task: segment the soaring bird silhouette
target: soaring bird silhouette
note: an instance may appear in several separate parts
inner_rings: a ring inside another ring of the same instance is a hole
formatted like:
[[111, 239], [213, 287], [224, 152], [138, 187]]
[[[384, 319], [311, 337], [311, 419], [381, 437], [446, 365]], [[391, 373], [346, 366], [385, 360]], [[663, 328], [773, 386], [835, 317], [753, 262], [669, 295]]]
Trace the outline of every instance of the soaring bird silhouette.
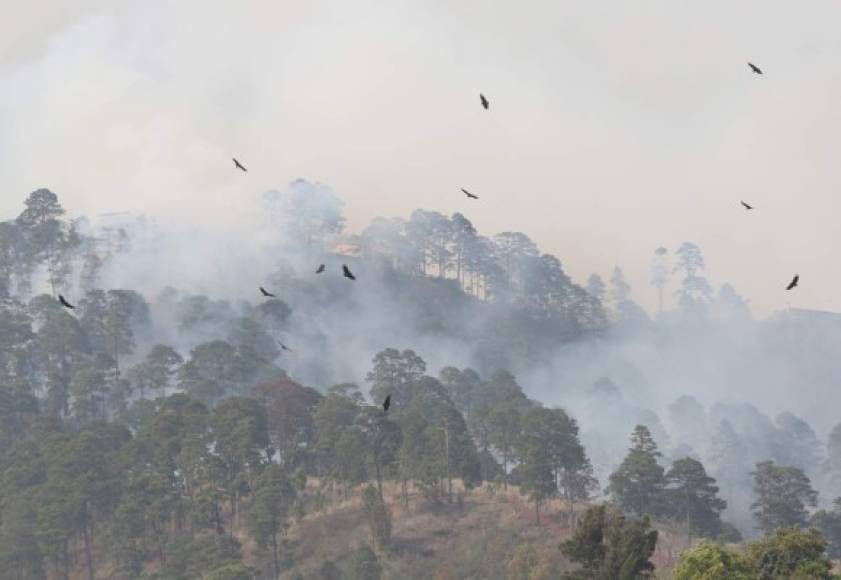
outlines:
[[277, 297], [273, 294], [269, 292], [261, 286], [260, 285], [259, 289], [261, 293], [264, 297], [269, 297], [274, 298]]
[[489, 109], [489, 102], [487, 98], [482, 94], [480, 92], [480, 101], [484, 109], [487, 110]]
[[743, 201], [740, 201], [741, 205], [747, 210], [751, 210], [754, 209], [753, 206], [752, 206], [747, 203]]
[[473, 199], [479, 199], [479, 197], [471, 193], [465, 189], [463, 188], [461, 188], [461, 190], [468, 198]]
[[343, 276], [351, 280], [356, 280], [356, 278], [350, 270], [347, 265], [343, 264], [342, 269], [343, 267]]
[[240, 169], [244, 172], [247, 172], [247, 170], [236, 158], [232, 158], [236, 168]]
[[70, 309], [75, 309], [76, 307], [68, 302], [63, 296], [59, 294], [58, 299], [59, 297], [59, 301], [63, 307]]
[[384, 399], [383, 406], [384, 412], [388, 412], [391, 402], [391, 395], [388, 395], [385, 400]]
[[284, 344], [280, 342], [278, 342], [278, 344], [283, 351], [293, 352], [292, 351], [292, 350]]
[[799, 274], [796, 274], [792, 280], [786, 288], [786, 290], [790, 290], [798, 286], [799, 280]]
[[320, 274], [324, 272], [326, 267], [325, 264], [320, 264], [315, 272], [316, 274]]
[[760, 68], [753, 64], [749, 62], [748, 63], [748, 64], [752, 71], [757, 74], [763, 74], [762, 70]]

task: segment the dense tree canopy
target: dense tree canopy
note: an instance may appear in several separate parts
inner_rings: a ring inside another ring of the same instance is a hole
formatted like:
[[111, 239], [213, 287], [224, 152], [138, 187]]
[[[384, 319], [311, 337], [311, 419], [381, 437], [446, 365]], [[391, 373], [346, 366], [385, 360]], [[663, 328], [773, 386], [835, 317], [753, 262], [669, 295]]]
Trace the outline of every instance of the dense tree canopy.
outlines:
[[780, 528], [770, 535], [748, 545], [747, 553], [748, 558], [761, 580], [781, 580], [785, 579], [798, 580], [830, 580], [836, 577], [831, 573], [832, 564], [825, 553], [827, 543], [817, 530], [802, 531], [796, 528]]
[[716, 544], [710, 543], [704, 543], [681, 554], [680, 561], [674, 573], [675, 580], [754, 580], [758, 578], [750, 564], [743, 555]]
[[[279, 238], [264, 282], [224, 282], [216, 297], [169, 287], [146, 294], [124, 286], [138, 277], [122, 275], [120, 256], [141, 240], [123, 229], [69, 218], [54, 193], [42, 188], [30, 194], [19, 217], [0, 223], [0, 580], [136, 579], [377, 578], [397, 575], [397, 558], [427, 558], [401, 518], [447, 516], [453, 524], [480, 520], [489, 501], [529, 525], [575, 529], [572, 539], [548, 552], [504, 529], [474, 554], [473, 567], [450, 565], [438, 546], [457, 542], [449, 529], [434, 530], [439, 567], [422, 577], [495, 577], [503, 568], [482, 568], [483, 560], [504, 561], [513, 577], [546, 580], [579, 565], [569, 578], [650, 578], [658, 525], [724, 541], [741, 541], [737, 530], [721, 520], [751, 505], [764, 532], [786, 529], [747, 550], [749, 558], [706, 545], [684, 557], [679, 573], [763, 571], [760, 577], [828, 577], [821, 536], [787, 529], [809, 523], [823, 531], [831, 555], [839, 554], [838, 506], [807, 516], [816, 499], [809, 477], [830, 479], [841, 470], [841, 427], [831, 432], [826, 450], [808, 422], [786, 411], [772, 421], [750, 405], [705, 407], [688, 395], [673, 402], [661, 424], [656, 403], [642, 400], [649, 377], [626, 361], [567, 369], [559, 362], [600, 350], [626, 332], [648, 333], [669, 341], [668, 312], [653, 323], [636, 303], [622, 268], [615, 268], [607, 284], [594, 274], [583, 289], [572, 280], [557, 257], [545, 253], [522, 231], [482, 236], [465, 215], [418, 210], [407, 219], [376, 219], [358, 236], [343, 233], [342, 202], [326, 186], [298, 180], [287, 190], [264, 198]], [[686, 243], [674, 254], [682, 321], [743, 320], [747, 305], [730, 286], [724, 285], [714, 302], [699, 247]], [[625, 430], [638, 422], [627, 454], [597, 431], [603, 422]], [[319, 525], [322, 537], [355, 538], [340, 551], [322, 553], [309, 542]], [[656, 254], [652, 281], [662, 296], [669, 279], [665, 251]], [[550, 380], [555, 408], [529, 398]], [[578, 393], [574, 382], [590, 374], [609, 377]], [[607, 487], [609, 507], [597, 504], [598, 479], [610, 475]], [[355, 284], [334, 275], [346, 261], [360, 276]], [[357, 335], [369, 335], [365, 352], [344, 347]], [[254, 289], [261, 283], [280, 297], [262, 299]], [[55, 299], [60, 291], [79, 307], [67, 310]], [[579, 394], [597, 401], [589, 415], [579, 403]], [[321, 558], [317, 567], [295, 566], [302, 557]], [[745, 498], [754, 463], [755, 500]], [[324, 276], [312, 272], [319, 262], [329, 266]]]

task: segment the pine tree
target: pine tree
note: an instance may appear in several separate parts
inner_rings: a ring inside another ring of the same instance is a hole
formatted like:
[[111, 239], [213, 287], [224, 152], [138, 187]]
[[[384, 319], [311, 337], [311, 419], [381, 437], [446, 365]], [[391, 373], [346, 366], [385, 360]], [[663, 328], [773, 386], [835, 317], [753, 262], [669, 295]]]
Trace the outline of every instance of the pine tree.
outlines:
[[391, 538], [391, 514], [389, 509], [382, 497], [379, 494], [375, 486], [369, 484], [365, 489], [363, 493], [363, 512], [366, 518], [371, 532], [372, 544], [376, 550], [382, 551], [388, 544]]
[[586, 290], [591, 296], [600, 302], [604, 301], [606, 290], [606, 286], [601, 277], [597, 274], [593, 273], [589, 277], [587, 281]]
[[508, 468], [513, 458], [517, 438], [521, 431], [521, 411], [515, 404], [507, 402], [496, 406], [489, 410], [483, 420], [489, 434], [488, 441], [501, 458], [504, 475], [504, 485], [507, 490], [508, 480]]
[[663, 494], [665, 485], [664, 468], [657, 463], [661, 455], [647, 427], [638, 424], [631, 437], [631, 447], [628, 454], [618, 469], [610, 477], [610, 482], [607, 491], [623, 511], [638, 515], [650, 514], [655, 515], [661, 513]]
[[754, 479], [754, 491], [757, 498], [751, 507], [758, 525], [764, 532], [769, 533], [780, 528], [796, 526], [801, 527], [807, 523], [807, 515], [806, 507], [816, 505], [818, 493], [812, 489], [810, 480], [799, 468], [775, 465], [773, 461], [758, 462], [755, 470], [752, 474]]
[[373, 360], [374, 367], [367, 375], [366, 379], [371, 385], [370, 393], [373, 400], [380, 404], [387, 396], [392, 395], [392, 405], [397, 407], [406, 402], [409, 397], [408, 393], [404, 393], [404, 387], [417, 380], [422, 376], [426, 369], [426, 364], [423, 359], [409, 348], [401, 352], [393, 348], [388, 348], [376, 354]]
[[382, 569], [375, 553], [369, 546], [364, 544], [352, 553], [345, 567], [345, 580], [380, 580], [382, 573]]
[[705, 268], [704, 258], [699, 247], [690, 242], [684, 242], [676, 252], [677, 262], [673, 271], [682, 273], [683, 277], [681, 288], [675, 292], [681, 309], [685, 312], [691, 314], [704, 314], [711, 301], [712, 295], [712, 289], [707, 280], [701, 274]]
[[26, 263], [25, 270], [31, 271], [34, 265], [41, 261], [46, 261], [49, 283], [54, 297], [70, 273], [65, 256], [69, 251], [80, 243], [79, 237], [72, 224], [68, 224], [59, 219], [65, 212], [58, 200], [56, 194], [47, 189], [40, 189], [31, 193], [25, 202], [26, 208], [18, 217], [16, 222], [25, 241], [26, 255], [24, 259]]
[[522, 431], [516, 442], [516, 453], [519, 464], [516, 469], [516, 477], [520, 484], [520, 492], [528, 495], [535, 507], [536, 524], [540, 526], [540, 506], [547, 500], [558, 494], [558, 479], [555, 471], [558, 455], [558, 439], [559, 432], [555, 423], [555, 414], [551, 409], [535, 408], [524, 413], [521, 423]]
[[726, 508], [726, 502], [718, 497], [718, 487], [714, 485], [716, 480], [707, 475], [703, 465], [698, 461], [691, 458], [685, 458], [674, 462], [665, 477], [668, 485], [665, 496], [665, 512], [673, 518], [686, 523], [690, 534], [694, 532], [704, 537], [716, 537], [721, 529], [720, 512]]
[[291, 484], [280, 466], [273, 464], [267, 466], [256, 482], [255, 489], [249, 510], [249, 530], [261, 548], [271, 548], [274, 579], [280, 578], [279, 537], [285, 533], [296, 494], [295, 488]]

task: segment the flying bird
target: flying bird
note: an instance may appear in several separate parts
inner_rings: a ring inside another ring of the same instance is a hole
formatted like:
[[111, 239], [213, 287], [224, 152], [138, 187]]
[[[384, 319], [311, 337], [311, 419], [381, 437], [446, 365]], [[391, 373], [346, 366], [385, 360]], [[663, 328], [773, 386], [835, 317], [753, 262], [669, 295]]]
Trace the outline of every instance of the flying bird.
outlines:
[[277, 297], [273, 294], [269, 292], [261, 286], [260, 285], [259, 289], [261, 293], [264, 297], [269, 297], [274, 298]]
[[468, 198], [473, 199], [479, 199], [479, 197], [471, 193], [465, 189], [463, 188], [461, 188], [461, 190]]
[[383, 406], [384, 412], [388, 412], [391, 402], [391, 395], [388, 395], [385, 400], [384, 399]]
[[747, 203], [743, 201], [740, 201], [741, 205], [747, 210], [751, 210], [754, 209], [753, 206], [752, 206]]
[[59, 294], [58, 299], [59, 297], [59, 301], [63, 307], [70, 309], [75, 309], [76, 307], [68, 302], [63, 296]]
[[484, 109], [487, 110], [489, 109], [489, 102], [486, 97], [482, 94], [480, 92], [480, 101]]
[[292, 351], [292, 350], [284, 344], [280, 342], [278, 342], [278, 344], [283, 351], [293, 352]]
[[749, 62], [748, 63], [748, 64], [752, 71], [757, 74], [763, 74], [762, 70], [760, 68], [753, 64]]
[[324, 272], [326, 267], [325, 264], [320, 264], [315, 272], [316, 274], [320, 274]]
[[244, 172], [247, 172], [247, 170], [236, 158], [232, 158], [236, 168], [240, 169]]
[[350, 270], [347, 265], [343, 264], [342, 269], [343, 267], [343, 276], [351, 280], [356, 280], [356, 278]]
[[790, 290], [798, 286], [799, 280], [799, 276], [797, 273], [792, 280], [786, 288], [786, 290]]

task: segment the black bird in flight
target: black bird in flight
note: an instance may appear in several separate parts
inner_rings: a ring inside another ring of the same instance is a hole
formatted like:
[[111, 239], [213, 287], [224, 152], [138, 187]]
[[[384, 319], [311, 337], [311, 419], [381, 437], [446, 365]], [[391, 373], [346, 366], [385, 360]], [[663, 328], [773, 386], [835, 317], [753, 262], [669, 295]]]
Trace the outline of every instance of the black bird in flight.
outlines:
[[792, 280], [786, 288], [786, 290], [790, 290], [798, 286], [799, 280], [799, 276], [797, 273]]
[[247, 172], [247, 170], [236, 158], [232, 158], [236, 168], [240, 169], [244, 172]]
[[482, 94], [480, 92], [480, 101], [484, 109], [487, 110], [489, 109], [489, 102], [486, 97]]
[[278, 342], [278, 344], [284, 352], [285, 351], [291, 352], [293, 351], [284, 344], [280, 342]]
[[763, 74], [762, 70], [760, 68], [753, 64], [749, 62], [748, 63], [748, 64], [752, 71], [757, 74]]
[[750, 205], [743, 201], [740, 201], [741, 205], [747, 210], [751, 210], [754, 209], [753, 206]]
[[324, 272], [326, 267], [325, 264], [320, 264], [315, 272], [316, 274], [320, 274]]
[[59, 297], [59, 301], [63, 307], [70, 309], [75, 309], [75, 306], [69, 303], [63, 296], [59, 294], [58, 299]]
[[268, 297], [275, 298], [276, 296], [266, 290], [261, 286], [260, 285], [259, 289], [261, 293], [264, 297]]
[[473, 199], [479, 199], [479, 197], [471, 193], [465, 189], [463, 188], [461, 188], [461, 190], [468, 198]]
[[383, 403], [383, 406], [384, 412], [388, 412], [391, 402], [391, 395], [388, 395]]
[[342, 267], [343, 269], [343, 276], [351, 280], [356, 280], [356, 278], [345, 263]]

